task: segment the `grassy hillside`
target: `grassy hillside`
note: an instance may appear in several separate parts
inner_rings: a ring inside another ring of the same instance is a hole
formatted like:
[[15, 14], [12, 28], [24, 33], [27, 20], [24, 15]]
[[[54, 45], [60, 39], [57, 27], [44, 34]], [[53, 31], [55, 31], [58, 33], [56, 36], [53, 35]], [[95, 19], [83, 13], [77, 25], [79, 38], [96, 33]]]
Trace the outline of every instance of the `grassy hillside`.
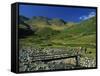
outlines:
[[[78, 43], [76, 44], [83, 43], [85, 44], [90, 43], [88, 44], [92, 43], [96, 43], [95, 42], [96, 26], [95, 17], [92, 18], [81, 22], [76, 24], [76, 23], [74, 24], [73, 22], [72, 24], [59, 19], [51, 19], [44, 17], [38, 16], [40, 17], [34, 17], [31, 19], [26, 18], [28, 19], [26, 20], [27, 19], [24, 17], [22, 15], [20, 19], [23, 19], [21, 21], [24, 21], [20, 24], [19, 25], [19, 29], [30, 30], [30, 31], [34, 31], [34, 35], [33, 33], [29, 36], [38, 38], [38, 36], [41, 40], [42, 39], [41, 41], [43, 41], [43, 39], [44, 37], [44, 40], [49, 40], [51, 42], [55, 42], [56, 44], [57, 40], [59, 43], [61, 40], [62, 44], [63, 42], [67, 44], [68, 43], [76, 43], [74, 44]], [[29, 37], [27, 36], [26, 36], [27, 38]], [[24, 18], [25, 18], [24, 20], [23, 18]], [[25, 41], [25, 38], [24, 39]]]

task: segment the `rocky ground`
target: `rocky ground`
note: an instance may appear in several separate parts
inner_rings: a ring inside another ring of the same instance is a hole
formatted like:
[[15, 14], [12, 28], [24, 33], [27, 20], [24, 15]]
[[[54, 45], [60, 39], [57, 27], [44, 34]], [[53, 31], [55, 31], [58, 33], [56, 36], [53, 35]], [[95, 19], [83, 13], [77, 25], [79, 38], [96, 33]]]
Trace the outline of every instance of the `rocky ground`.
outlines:
[[[30, 48], [32, 49], [28, 48], [23, 48], [25, 49], [20, 49], [19, 52], [19, 71], [36, 71], [41, 70], [39, 71], [44, 70], [50, 70], [65, 69], [69, 69], [82, 68], [86, 67], [86, 68], [90, 67], [94, 67], [96, 66], [96, 62], [95, 59], [89, 58], [85, 56], [86, 57], [82, 56], [80, 57], [79, 62], [79, 66], [75, 66], [77, 65], [76, 62], [75, 58], [71, 58], [56, 60], [51, 61], [47, 62], [39, 61], [34, 61], [36, 56], [43, 56], [48, 55], [53, 57], [51, 58], [54, 58], [53, 55], [57, 54], [55, 55], [68, 54], [68, 56], [75, 55], [78, 53], [76, 52], [75, 51], [76, 48], [69, 49], [67, 48], [68, 49], [64, 48]], [[82, 49], [80, 54], [83, 53]]]

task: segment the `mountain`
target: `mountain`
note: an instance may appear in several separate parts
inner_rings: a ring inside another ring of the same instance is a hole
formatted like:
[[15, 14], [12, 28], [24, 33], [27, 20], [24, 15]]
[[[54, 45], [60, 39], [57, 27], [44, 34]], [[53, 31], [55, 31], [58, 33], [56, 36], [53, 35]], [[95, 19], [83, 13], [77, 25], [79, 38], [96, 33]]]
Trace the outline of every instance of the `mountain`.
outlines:
[[26, 29], [30, 27], [29, 25], [24, 22], [30, 19], [24, 16], [20, 15], [19, 18], [19, 28], [23, 28]]
[[22, 37], [28, 36], [32, 34], [33, 34], [34, 30], [30, 28], [32, 27], [28, 24], [24, 22], [29, 20], [29, 18], [23, 16], [19, 16], [19, 25], [18, 26], [19, 30], [18, 28], [19, 32], [18, 31], [19, 38], [24, 38]]
[[[20, 20], [22, 19], [23, 21], [23, 23], [19, 24], [19, 30], [20, 28], [22, 33], [19, 32], [20, 35], [22, 35], [24, 36], [20, 37], [22, 41], [21, 42], [24, 47], [24, 45], [25, 43], [36, 46], [47, 47], [47, 46], [56, 47], [62, 47], [71, 46], [75, 46], [80, 47], [78, 46], [87, 47], [94, 47], [96, 46], [95, 42], [96, 44], [96, 17], [93, 17], [87, 20], [82, 21], [78, 23], [70, 22], [65, 22], [64, 20], [57, 18], [50, 19], [50, 18], [39, 16], [35, 16], [30, 19], [25, 18], [27, 17], [21, 17]], [[24, 33], [23, 31], [24, 29]]]
[[35, 16], [33, 17], [29, 20], [25, 23], [27, 23], [33, 26], [37, 25], [41, 25], [41, 26], [45, 25], [49, 25], [48, 20], [48, 18], [40, 16]]
[[62, 31], [60, 34], [55, 36], [52, 41], [54, 44], [63, 44], [61, 45], [75, 44], [76, 45], [77, 44], [81, 44], [77, 46], [80, 46], [82, 44], [89, 44], [90, 46], [90, 44], [94, 46], [97, 44], [95, 44], [96, 42], [96, 17], [93, 17], [89, 19], [76, 24], [75, 24], [68, 28], [66, 28], [63, 30]]
[[24, 16], [20, 15], [19, 18], [19, 24], [20, 24], [25, 21], [29, 20], [30, 19]]
[[73, 26], [67, 29], [65, 29], [67, 33], [74, 34], [75, 35], [79, 34], [77, 35], [82, 34], [87, 34], [94, 33], [96, 30], [96, 18], [94, 17], [92, 18], [91, 18], [87, 20], [81, 22], [77, 24], [76, 24]]
[[[66, 22], [64, 20], [55, 18], [54, 19], [46, 18], [48, 17], [39, 16], [35, 16], [30, 19], [24, 22], [29, 25], [33, 28], [39, 29], [40, 28], [48, 27], [58, 30], [63, 29], [65, 28], [62, 26], [66, 26], [64, 25]], [[55, 27], [56, 28], [54, 28], [54, 27]]]
[[55, 25], [62, 26], [66, 23], [64, 20], [56, 18], [49, 20], [49, 24], [51, 25]]

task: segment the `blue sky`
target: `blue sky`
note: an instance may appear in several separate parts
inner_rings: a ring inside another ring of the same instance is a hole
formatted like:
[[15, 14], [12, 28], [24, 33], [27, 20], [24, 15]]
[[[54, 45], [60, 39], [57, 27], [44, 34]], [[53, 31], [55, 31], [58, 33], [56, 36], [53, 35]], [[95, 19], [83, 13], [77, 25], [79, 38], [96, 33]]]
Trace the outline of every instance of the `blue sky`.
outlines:
[[58, 18], [62, 19], [66, 21], [75, 22], [79, 22], [79, 21], [88, 19], [96, 15], [96, 10], [91, 8], [79, 8], [65, 7], [61, 7], [47, 6], [41, 6], [37, 5], [39, 6], [35, 5], [19, 5], [19, 14], [29, 18], [32, 18], [34, 16], [42, 16], [50, 18]]

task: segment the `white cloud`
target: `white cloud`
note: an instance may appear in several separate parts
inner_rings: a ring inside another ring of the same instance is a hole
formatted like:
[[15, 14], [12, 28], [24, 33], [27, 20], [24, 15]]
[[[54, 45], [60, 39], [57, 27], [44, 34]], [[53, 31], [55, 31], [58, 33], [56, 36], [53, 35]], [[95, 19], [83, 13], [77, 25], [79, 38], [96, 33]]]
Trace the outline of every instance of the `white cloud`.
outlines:
[[95, 16], [97, 14], [95, 12], [91, 12], [87, 15], [85, 15], [78, 18], [81, 20], [86, 20], [90, 18]]

